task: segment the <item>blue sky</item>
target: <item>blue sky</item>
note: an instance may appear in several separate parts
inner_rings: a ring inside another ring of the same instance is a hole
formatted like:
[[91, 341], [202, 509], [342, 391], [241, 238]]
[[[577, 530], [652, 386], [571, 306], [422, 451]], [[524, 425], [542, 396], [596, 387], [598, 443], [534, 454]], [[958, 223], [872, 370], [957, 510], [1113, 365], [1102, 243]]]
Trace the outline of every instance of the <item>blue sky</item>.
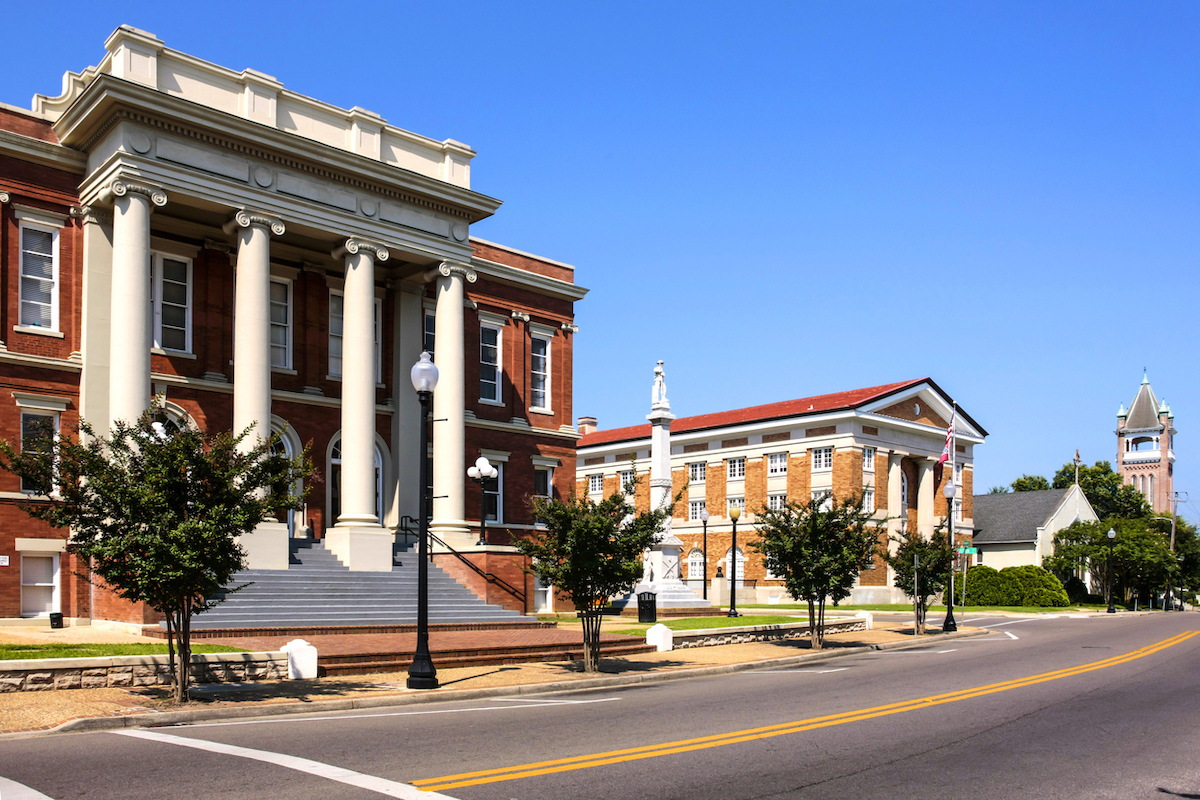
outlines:
[[1145, 369], [1177, 415], [1177, 489], [1193, 491], [1182, 515], [1200, 520], [1193, 439], [1200, 441], [1200, 378], [1194, 348], [1200, 329], [1195, 307], [1200, 231], [1200, 87], [1195, 50], [1200, 34], [1200, 5], [1181, 3], [519, 3], [371, 3], [261, 3], [189, 14], [184, 3], [108, 3], [82, 14], [29, 2], [6, 10], [4, 102], [27, 107], [33, 92], [58, 94], [62, 73], [98, 62], [108, 33], [124, 22], [152, 31], [169, 46], [235, 69], [250, 67], [275, 75], [289, 88], [344, 107], [364, 106], [405, 129], [474, 146], [473, 188], [505, 201], [495, 217], [472, 228], [475, 235], [577, 265], [577, 281], [592, 291], [577, 307], [574, 410], [612, 428], [643, 421], [655, 360], [665, 359], [674, 411], [683, 416], [930, 375], [992, 434], [976, 454], [978, 488], [1008, 482], [1025, 472], [1049, 475], [1079, 450], [1086, 461], [1114, 458], [1116, 407], [1132, 400]]

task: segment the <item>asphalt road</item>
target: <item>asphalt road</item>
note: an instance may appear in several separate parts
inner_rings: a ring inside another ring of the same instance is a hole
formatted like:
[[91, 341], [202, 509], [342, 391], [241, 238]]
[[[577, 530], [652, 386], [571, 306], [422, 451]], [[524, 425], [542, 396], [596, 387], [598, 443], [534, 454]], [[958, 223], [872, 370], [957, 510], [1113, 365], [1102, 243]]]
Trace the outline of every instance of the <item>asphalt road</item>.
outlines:
[[415, 786], [464, 800], [524, 798], [921, 798], [1200, 798], [1200, 613], [1170, 615], [978, 620], [998, 634], [902, 651], [882, 651], [831, 660], [803, 668], [737, 674], [621, 689], [421, 706], [113, 733], [75, 734], [0, 742], [0, 800], [35, 798], [315, 798], [428, 797]]

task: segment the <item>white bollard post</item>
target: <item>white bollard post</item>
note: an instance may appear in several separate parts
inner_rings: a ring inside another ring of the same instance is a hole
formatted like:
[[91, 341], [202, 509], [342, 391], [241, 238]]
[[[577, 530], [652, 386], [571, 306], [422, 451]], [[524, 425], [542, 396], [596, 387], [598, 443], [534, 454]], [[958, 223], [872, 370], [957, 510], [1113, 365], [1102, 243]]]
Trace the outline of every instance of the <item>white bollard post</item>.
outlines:
[[288, 662], [288, 679], [292, 680], [299, 679], [314, 679], [318, 678], [317, 649], [306, 641], [302, 639], [294, 639], [283, 646], [280, 651], [287, 654]]
[[659, 623], [651, 627], [647, 631], [647, 644], [656, 647], [658, 652], [664, 652], [673, 650], [673, 631], [663, 624]]

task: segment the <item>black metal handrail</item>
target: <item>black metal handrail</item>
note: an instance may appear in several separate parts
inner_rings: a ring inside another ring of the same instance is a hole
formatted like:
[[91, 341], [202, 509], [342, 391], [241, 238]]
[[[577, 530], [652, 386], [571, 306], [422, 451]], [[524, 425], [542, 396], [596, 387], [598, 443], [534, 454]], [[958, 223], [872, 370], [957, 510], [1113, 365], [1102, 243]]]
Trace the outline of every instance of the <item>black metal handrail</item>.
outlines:
[[[499, 586], [521, 601], [524, 608], [526, 601], [526, 594], [495, 574], [484, 571], [467, 558], [430, 531], [426, 533], [432, 542], [436, 542], [457, 558], [464, 564], [487, 582]], [[412, 531], [411, 526], [416, 524], [417, 520], [410, 516], [406, 515], [401, 518], [399, 529], [405, 532], [406, 538], [411, 535], [415, 538], [420, 535]], [[432, 559], [432, 552], [429, 557]]]

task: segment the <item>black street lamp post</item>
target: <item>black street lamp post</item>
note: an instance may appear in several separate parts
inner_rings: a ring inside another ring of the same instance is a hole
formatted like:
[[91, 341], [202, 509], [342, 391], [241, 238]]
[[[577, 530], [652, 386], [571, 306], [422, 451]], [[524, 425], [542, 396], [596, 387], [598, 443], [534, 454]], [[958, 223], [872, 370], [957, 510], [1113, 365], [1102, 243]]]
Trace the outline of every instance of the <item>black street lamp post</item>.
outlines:
[[486, 534], [486, 518], [487, 514], [486, 503], [486, 493], [485, 488], [487, 481], [498, 477], [498, 469], [492, 465], [486, 457], [482, 456], [467, 470], [468, 477], [480, 486], [480, 538], [476, 546], [484, 546], [488, 544]]
[[420, 478], [418, 565], [418, 610], [416, 651], [408, 672], [407, 687], [411, 689], [438, 689], [437, 673], [429, 651], [428, 632], [428, 522], [430, 510], [428, 452], [428, 423], [433, 392], [438, 381], [438, 370], [432, 362], [428, 352], [422, 352], [419, 360], [411, 369], [411, 378], [421, 406], [421, 416], [419, 442]]
[[730, 605], [727, 617], [736, 617], [741, 616], [736, 608], [736, 593], [738, 572], [737, 543], [737, 523], [740, 516], [740, 509], [735, 506], [729, 509], [728, 513], [732, 523], [732, 544], [730, 552], [730, 567], [728, 579], [730, 588]]
[[1112, 560], [1116, 533], [1114, 529], [1110, 528], [1107, 533], [1108, 543], [1107, 584], [1108, 604], [1107, 613], [1116, 613], [1113, 601]]
[[703, 599], [707, 601], [707, 587], [708, 583], [707, 570], [707, 523], [710, 515], [705, 507], [700, 513], [700, 518], [702, 523], [703, 535], [703, 557], [704, 561], [703, 576]]
[[955, 571], [954, 554], [955, 541], [954, 518], [954, 499], [957, 494], [952, 472], [950, 480], [946, 482], [943, 492], [947, 501], [947, 522], [949, 533], [949, 542], [952, 556], [951, 560], [949, 582], [949, 590], [947, 604], [947, 614], [942, 627], [943, 632], [956, 632], [957, 626], [954, 617], [954, 575]]

